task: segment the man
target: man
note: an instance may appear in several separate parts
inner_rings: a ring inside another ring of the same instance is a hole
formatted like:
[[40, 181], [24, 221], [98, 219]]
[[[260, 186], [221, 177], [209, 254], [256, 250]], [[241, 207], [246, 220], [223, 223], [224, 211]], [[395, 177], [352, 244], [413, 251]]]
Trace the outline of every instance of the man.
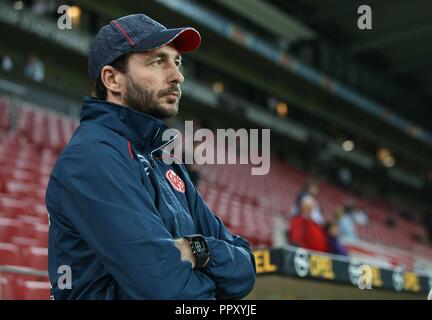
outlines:
[[254, 257], [246, 240], [232, 235], [206, 205], [192, 183], [183, 165], [177, 163], [169, 165], [164, 162], [161, 149], [166, 143], [161, 138], [166, 126], [162, 120], [176, 115], [181, 95], [180, 85], [184, 79], [180, 71], [181, 54], [196, 49], [202, 41], [198, 32], [192, 28], [168, 29], [143, 14], [136, 14], [114, 20], [100, 30], [91, 44], [89, 58], [89, 74], [95, 85], [94, 98], [86, 97], [82, 108], [80, 125], [54, 167], [47, 190], [46, 201], [50, 217], [49, 252], [49, 273], [54, 299], [241, 299], [252, 290], [256, 277]]
[[311, 250], [325, 252], [329, 252], [328, 241], [323, 227], [314, 220], [312, 215], [314, 206], [312, 201], [306, 196], [302, 203], [299, 213], [290, 220], [289, 237], [289, 242], [293, 245]]
[[319, 192], [319, 187], [317, 183], [313, 181], [309, 181], [303, 188], [297, 197], [293, 205], [291, 213], [292, 216], [300, 215], [303, 210], [310, 210], [311, 217], [313, 221], [320, 225], [324, 225], [325, 221], [321, 213], [321, 209], [317, 200], [317, 196]]

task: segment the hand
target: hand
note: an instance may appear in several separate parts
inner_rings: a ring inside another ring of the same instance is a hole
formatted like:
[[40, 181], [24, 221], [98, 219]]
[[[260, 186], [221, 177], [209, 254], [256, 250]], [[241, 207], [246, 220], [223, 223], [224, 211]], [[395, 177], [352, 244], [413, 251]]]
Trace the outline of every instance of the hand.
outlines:
[[176, 247], [180, 250], [181, 254], [181, 260], [184, 261], [188, 261], [192, 264], [192, 268], [194, 268], [196, 264], [196, 260], [194, 254], [193, 256], [192, 250], [189, 243], [186, 239], [176, 239], [175, 242]]

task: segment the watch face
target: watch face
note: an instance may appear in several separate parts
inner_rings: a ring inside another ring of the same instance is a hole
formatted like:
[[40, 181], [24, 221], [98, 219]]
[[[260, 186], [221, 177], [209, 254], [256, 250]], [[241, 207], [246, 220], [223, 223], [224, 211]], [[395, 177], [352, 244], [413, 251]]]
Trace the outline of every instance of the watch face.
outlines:
[[188, 239], [193, 253], [196, 259], [196, 263], [195, 268], [201, 268], [205, 267], [208, 263], [210, 259], [210, 255], [209, 250], [207, 243], [205, 239], [202, 235], [191, 235], [193, 236], [188, 236], [184, 238]]
[[206, 248], [202, 243], [201, 241], [194, 241], [194, 246], [195, 248], [197, 253], [199, 253], [206, 252]]

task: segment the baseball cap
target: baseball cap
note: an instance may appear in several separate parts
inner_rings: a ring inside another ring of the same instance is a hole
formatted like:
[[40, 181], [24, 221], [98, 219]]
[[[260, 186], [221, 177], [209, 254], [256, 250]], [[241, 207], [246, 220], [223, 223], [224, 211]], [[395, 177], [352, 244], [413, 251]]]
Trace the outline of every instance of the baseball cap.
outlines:
[[191, 27], [187, 27], [168, 29], [163, 25], [144, 14], [133, 14], [113, 20], [107, 25], [102, 27], [90, 44], [90, 48], [88, 64], [88, 72], [91, 79], [96, 80], [100, 75], [102, 68], [126, 53], [141, 52], [156, 49], [172, 42], [176, 48], [181, 53], [188, 52], [197, 49], [200, 45], [201, 41], [201, 37], [198, 31]]

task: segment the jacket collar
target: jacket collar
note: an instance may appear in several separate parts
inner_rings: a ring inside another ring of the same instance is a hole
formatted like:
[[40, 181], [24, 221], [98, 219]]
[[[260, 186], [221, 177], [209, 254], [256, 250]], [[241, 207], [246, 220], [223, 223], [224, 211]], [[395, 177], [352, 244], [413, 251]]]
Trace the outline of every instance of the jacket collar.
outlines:
[[86, 96], [84, 99], [83, 107], [81, 111], [81, 123], [85, 121], [92, 121], [114, 131], [123, 136], [134, 144], [143, 147], [147, 152], [163, 144], [162, 137], [163, 132], [168, 128], [162, 120], [156, 118], [141, 112], [139, 112], [129, 107]]

